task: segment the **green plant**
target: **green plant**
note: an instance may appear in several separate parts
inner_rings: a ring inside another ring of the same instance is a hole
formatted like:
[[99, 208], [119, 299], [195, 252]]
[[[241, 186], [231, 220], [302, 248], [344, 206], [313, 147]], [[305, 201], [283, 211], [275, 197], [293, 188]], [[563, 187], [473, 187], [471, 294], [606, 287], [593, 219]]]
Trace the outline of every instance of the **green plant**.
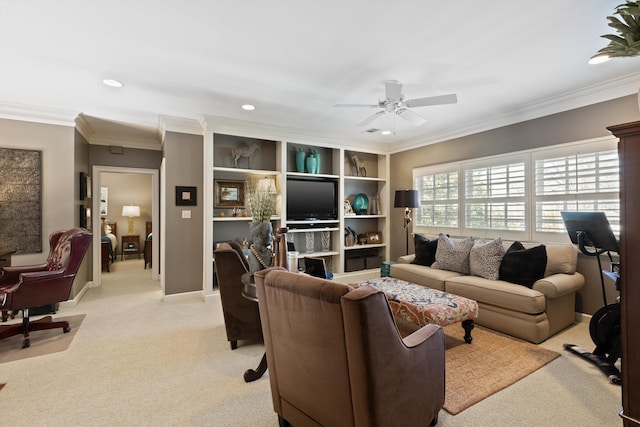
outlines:
[[611, 42], [607, 46], [599, 50], [594, 57], [598, 56], [619, 57], [630, 57], [640, 55], [640, 1], [629, 1], [616, 7], [615, 14], [620, 16], [621, 20], [615, 16], [608, 16], [609, 23], [608, 25], [618, 31], [618, 35], [610, 34], [602, 35], [602, 37], [607, 39]]
[[246, 180], [246, 200], [252, 215], [252, 222], [257, 223], [270, 221], [271, 217], [276, 213], [276, 197], [277, 191], [273, 180], [268, 178], [250, 178]]

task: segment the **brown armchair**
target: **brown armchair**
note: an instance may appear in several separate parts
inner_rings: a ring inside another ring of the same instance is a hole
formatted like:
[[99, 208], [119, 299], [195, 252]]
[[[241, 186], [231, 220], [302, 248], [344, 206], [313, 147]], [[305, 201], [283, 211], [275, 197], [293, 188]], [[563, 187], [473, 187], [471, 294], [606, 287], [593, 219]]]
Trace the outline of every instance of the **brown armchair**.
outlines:
[[56, 231], [49, 236], [50, 252], [46, 263], [28, 266], [5, 267], [0, 278], [0, 308], [3, 312], [23, 310], [23, 321], [21, 325], [6, 325], [0, 326], [0, 339], [22, 333], [24, 335], [23, 348], [30, 347], [29, 331], [58, 328], [62, 328], [65, 333], [69, 331], [69, 322], [54, 322], [51, 315], [30, 323], [29, 314], [29, 309], [68, 300], [76, 274], [91, 241], [93, 234], [82, 228], [75, 228], [65, 231]]
[[262, 333], [258, 304], [243, 297], [242, 294], [243, 284], [240, 277], [249, 271], [249, 265], [240, 245], [234, 241], [226, 243], [221, 243], [214, 253], [216, 274], [220, 292], [227, 337], [232, 349], [237, 349], [237, 340], [262, 340]]
[[435, 424], [445, 396], [444, 334], [441, 326], [427, 325], [403, 339], [399, 334], [384, 293], [368, 286], [353, 290], [350, 286], [276, 268], [255, 272], [255, 276], [264, 336], [274, 410], [278, 415], [281, 426], [415, 426]]

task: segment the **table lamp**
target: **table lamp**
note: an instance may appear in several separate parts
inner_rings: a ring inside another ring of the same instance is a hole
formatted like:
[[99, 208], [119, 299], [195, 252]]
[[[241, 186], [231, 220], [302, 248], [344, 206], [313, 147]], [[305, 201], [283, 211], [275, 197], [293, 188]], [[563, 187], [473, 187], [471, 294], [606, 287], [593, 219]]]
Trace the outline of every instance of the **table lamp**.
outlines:
[[128, 235], [134, 235], [134, 217], [140, 217], [140, 207], [133, 205], [124, 205], [122, 209], [122, 216], [128, 217]]
[[409, 255], [409, 246], [408, 242], [409, 236], [409, 225], [412, 220], [411, 217], [411, 209], [416, 208], [420, 206], [418, 190], [396, 190], [395, 194], [394, 207], [399, 208], [404, 208], [404, 226], [406, 234], [406, 254]]

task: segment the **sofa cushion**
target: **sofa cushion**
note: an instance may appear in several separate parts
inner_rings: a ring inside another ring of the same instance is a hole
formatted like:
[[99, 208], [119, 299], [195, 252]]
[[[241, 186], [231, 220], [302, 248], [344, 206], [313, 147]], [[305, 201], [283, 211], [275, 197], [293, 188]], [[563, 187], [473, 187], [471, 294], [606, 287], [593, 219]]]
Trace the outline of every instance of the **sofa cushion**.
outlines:
[[445, 284], [446, 292], [472, 299], [485, 304], [524, 313], [535, 314], [544, 312], [546, 308], [546, 297], [539, 291], [515, 284], [499, 280], [490, 280], [475, 276], [459, 276], [447, 279]]
[[502, 259], [505, 253], [501, 238], [497, 238], [489, 242], [482, 240], [475, 241], [470, 253], [469, 261], [470, 265], [470, 274], [492, 280], [498, 280], [499, 276], [499, 270]]
[[437, 239], [431, 240], [420, 234], [415, 234], [414, 238], [415, 252], [415, 259], [410, 263], [417, 264], [427, 266], [431, 266], [435, 262], [435, 258], [438, 240]]
[[535, 281], [544, 277], [547, 261], [547, 256], [544, 244], [529, 249], [525, 249], [521, 242], [515, 241], [507, 251], [502, 260], [499, 271], [499, 279], [505, 281], [522, 285], [531, 288]]
[[443, 233], [439, 234], [435, 261], [431, 267], [438, 269], [458, 272], [464, 274], [470, 274], [469, 261], [469, 255], [474, 242], [472, 236], [455, 242]]
[[577, 257], [577, 248], [572, 244], [552, 244], [546, 245], [547, 261], [544, 277], [559, 273], [570, 274], [574, 274], [576, 271]]
[[391, 277], [439, 290], [444, 291], [445, 289], [445, 281], [452, 277], [460, 276], [460, 273], [451, 271], [441, 270], [416, 264], [400, 263], [390, 265], [390, 273]]

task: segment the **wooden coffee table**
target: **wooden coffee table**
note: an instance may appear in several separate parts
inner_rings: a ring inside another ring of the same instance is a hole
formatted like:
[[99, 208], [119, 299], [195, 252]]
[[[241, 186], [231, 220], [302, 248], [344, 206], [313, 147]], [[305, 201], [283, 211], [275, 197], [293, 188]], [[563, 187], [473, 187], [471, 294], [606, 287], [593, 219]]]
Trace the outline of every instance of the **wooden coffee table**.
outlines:
[[444, 326], [460, 322], [465, 332], [464, 339], [466, 343], [472, 343], [471, 331], [474, 327], [474, 320], [478, 315], [478, 305], [476, 301], [456, 295], [390, 277], [381, 277], [350, 284], [354, 287], [371, 286], [380, 290], [384, 293], [395, 316], [416, 324], [421, 327], [427, 324], [435, 324]]

